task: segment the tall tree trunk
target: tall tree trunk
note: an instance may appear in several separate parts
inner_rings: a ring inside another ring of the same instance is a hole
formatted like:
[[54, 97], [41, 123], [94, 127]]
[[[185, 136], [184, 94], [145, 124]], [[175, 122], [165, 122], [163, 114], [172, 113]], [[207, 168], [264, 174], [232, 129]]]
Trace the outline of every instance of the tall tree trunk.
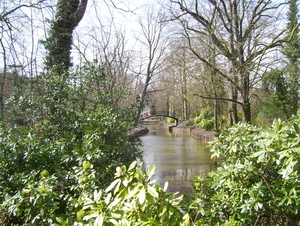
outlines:
[[230, 104], [230, 113], [231, 123], [235, 124], [238, 123], [238, 110], [237, 106], [238, 94], [237, 85], [236, 85], [238, 82], [238, 77], [236, 76], [234, 76], [233, 81], [236, 83], [231, 85], [231, 99], [233, 100]]
[[217, 132], [219, 130], [218, 115], [218, 109], [219, 111], [218, 106], [218, 102], [215, 98], [214, 103], [214, 128]]
[[5, 85], [7, 69], [6, 58], [6, 53], [4, 45], [2, 40], [0, 38], [0, 43], [2, 48], [3, 54], [4, 69], [0, 78], [1, 79], [0, 82], [0, 119], [1, 121], [4, 120], [4, 116], [5, 116], [4, 112], [5, 106]]
[[[290, 94], [291, 112], [292, 114], [296, 114], [299, 106], [298, 100], [299, 102], [299, 76], [300, 72], [299, 65], [300, 50], [299, 39], [299, 30], [297, 26], [298, 24], [298, 7], [297, 0], [290, 0], [289, 3], [288, 23], [287, 26], [288, 32], [291, 36], [292, 32], [294, 32], [293, 36], [285, 49], [285, 54], [287, 55], [288, 61], [289, 77], [290, 77], [289, 81], [290, 85]], [[296, 28], [296, 31], [293, 30]]]
[[151, 75], [150, 68], [151, 64], [149, 64], [148, 67], [146, 76], [146, 80], [143, 88], [142, 93], [140, 97], [140, 101], [137, 113], [136, 114], [135, 124], [133, 125], [138, 126], [140, 119], [140, 115], [143, 109], [143, 108], [145, 105], [146, 96], [149, 84], [151, 79]]
[[247, 101], [245, 101], [242, 106], [243, 110], [244, 120], [244, 122], [251, 123], [251, 105], [249, 100]]
[[62, 122], [61, 115], [65, 114], [65, 108], [61, 106], [61, 110], [60, 114], [57, 114], [59, 106], [59, 102], [63, 103], [62, 98], [66, 98], [67, 94], [65, 91], [65, 84], [68, 74], [69, 69], [72, 65], [71, 58], [72, 41], [73, 31], [79, 23], [83, 17], [85, 12], [88, 0], [58, 0], [56, 13], [55, 18], [50, 28], [50, 32], [49, 36], [44, 43], [45, 47], [48, 52], [45, 59], [45, 66], [49, 73], [54, 73], [50, 76], [57, 76], [59, 77], [50, 82], [50, 87], [49, 92], [52, 93], [51, 101], [49, 101], [49, 110], [52, 117], [52, 121], [58, 124]]
[[83, 17], [85, 12], [88, 0], [58, 0], [55, 21], [53, 21], [50, 29], [50, 33], [49, 37], [45, 42], [45, 47], [48, 51], [46, 58], [46, 67], [49, 71], [53, 71], [61, 75], [67, 72], [70, 66], [72, 66], [71, 59], [70, 55], [71, 55], [73, 31], [79, 23]]
[[183, 70], [182, 77], [183, 75], [182, 94], [183, 107], [182, 111], [183, 109], [182, 115], [184, 120], [186, 120], [188, 117], [188, 108], [187, 91], [187, 80], [186, 67], [186, 63], [185, 50], [184, 48], [183, 57], [183, 68], [182, 72]]

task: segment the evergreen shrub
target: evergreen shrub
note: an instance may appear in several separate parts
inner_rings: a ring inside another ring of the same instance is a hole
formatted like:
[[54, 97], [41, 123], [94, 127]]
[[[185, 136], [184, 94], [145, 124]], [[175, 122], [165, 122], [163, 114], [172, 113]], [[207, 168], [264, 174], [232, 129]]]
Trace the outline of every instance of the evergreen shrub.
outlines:
[[272, 126], [259, 128], [246, 124], [241, 123], [223, 132], [211, 143], [212, 147], [213, 157], [218, 159], [218, 164], [216, 169], [210, 173], [206, 178], [200, 177], [195, 180], [193, 200], [190, 206], [190, 214], [205, 225], [299, 225], [300, 215], [300, 171], [300, 115], [296, 115], [289, 122], [283, 122], [279, 120], [275, 120]]

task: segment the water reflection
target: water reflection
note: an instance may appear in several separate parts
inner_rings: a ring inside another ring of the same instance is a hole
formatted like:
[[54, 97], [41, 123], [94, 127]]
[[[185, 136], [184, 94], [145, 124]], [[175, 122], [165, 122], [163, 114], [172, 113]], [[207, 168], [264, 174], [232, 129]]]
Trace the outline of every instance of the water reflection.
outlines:
[[144, 165], [156, 165], [156, 173], [153, 179], [157, 180], [162, 187], [166, 180], [169, 182], [169, 192], [178, 191], [185, 193], [191, 193], [191, 187], [195, 176], [203, 175], [212, 170], [214, 164], [211, 158], [211, 154], [205, 143], [183, 134], [177, 135], [169, 132], [168, 129], [160, 126], [149, 127], [149, 133], [141, 138], [143, 146], [142, 146]]

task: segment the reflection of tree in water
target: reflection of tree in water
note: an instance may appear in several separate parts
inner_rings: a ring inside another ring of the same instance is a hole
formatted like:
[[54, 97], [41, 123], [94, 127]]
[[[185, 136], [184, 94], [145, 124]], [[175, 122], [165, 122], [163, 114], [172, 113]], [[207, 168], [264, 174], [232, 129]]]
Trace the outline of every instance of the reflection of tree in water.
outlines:
[[192, 185], [194, 181], [193, 178], [199, 176], [204, 176], [213, 169], [214, 165], [213, 162], [212, 164], [200, 165], [199, 164], [199, 168], [178, 169], [174, 171], [156, 171], [156, 173], [153, 177], [152, 179], [157, 180], [157, 183], [162, 187], [164, 186], [165, 182], [168, 182], [169, 186], [167, 191], [169, 192], [173, 192], [178, 191], [181, 193], [192, 193]]

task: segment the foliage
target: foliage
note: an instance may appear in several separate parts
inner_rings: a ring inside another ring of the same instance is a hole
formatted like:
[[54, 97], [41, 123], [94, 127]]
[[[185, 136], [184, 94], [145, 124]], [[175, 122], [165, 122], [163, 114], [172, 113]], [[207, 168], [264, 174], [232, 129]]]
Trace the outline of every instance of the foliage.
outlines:
[[79, 225], [148, 225], [186, 225], [189, 221], [188, 215], [184, 216], [179, 207], [181, 196], [177, 197], [174, 193], [165, 194], [166, 184], [164, 190], [155, 184], [155, 181], [150, 181], [150, 178], [155, 174], [155, 166], [148, 166], [145, 171], [145, 173], [143, 173], [141, 168], [136, 166], [136, 162], [134, 162], [127, 168], [124, 166], [118, 167], [115, 174], [115, 180], [105, 190], [95, 191], [92, 196], [83, 196], [83, 208], [80, 212], [82, 220], [76, 224]]
[[212, 130], [214, 126], [213, 112], [212, 112], [210, 108], [206, 108], [202, 110], [199, 116], [194, 119], [194, 123], [199, 127], [204, 128], [206, 130]]
[[55, 20], [51, 22], [49, 33], [49, 37], [43, 42], [45, 48], [48, 52], [46, 57], [45, 64], [48, 70], [51, 70], [62, 76], [67, 73], [69, 68], [72, 66], [71, 59], [71, 52], [73, 40], [73, 32], [75, 28], [79, 23], [84, 15], [87, 4], [87, 0], [80, 0], [82, 1], [74, 0], [57, 0]]
[[186, 124], [187, 126], [191, 125], [195, 125], [195, 120], [193, 119], [191, 119], [187, 121]]
[[298, 102], [299, 96], [299, 74], [300, 70], [299, 66], [300, 50], [299, 40], [300, 40], [299, 34], [298, 19], [299, 10], [298, 5], [298, 0], [291, 0], [287, 3], [289, 4], [288, 17], [287, 29], [288, 37], [289, 41], [285, 47], [283, 53], [287, 56], [288, 64], [286, 69], [289, 76], [288, 81], [289, 81], [290, 95], [290, 100], [291, 110], [293, 114], [296, 114], [299, 106]]
[[[155, 182], [150, 180], [155, 171], [155, 166], [147, 167], [144, 173], [135, 161], [127, 169], [126, 166], [118, 167], [115, 174], [115, 180], [104, 190], [98, 189], [96, 185], [97, 182], [96, 173], [91, 163], [85, 162], [81, 168], [75, 167], [70, 176], [76, 182], [70, 187], [65, 187], [59, 182], [55, 176], [44, 171], [41, 173], [40, 180], [26, 186], [23, 190], [12, 197], [5, 202], [2, 207], [7, 208], [10, 215], [14, 216], [23, 215], [23, 222], [32, 225], [169, 225], [188, 225], [189, 217], [181, 212], [179, 206], [181, 198], [174, 193], [166, 194], [167, 183], [164, 190], [156, 185]], [[66, 207], [62, 213], [61, 209], [62, 204]], [[19, 222], [13, 222], [16, 224], [22, 224]]]
[[[7, 225], [12, 224], [21, 225], [25, 224], [36, 225], [52, 225], [57, 222], [56, 218], [66, 218], [70, 222], [74, 222], [76, 219], [76, 212], [82, 208], [82, 205], [79, 200], [83, 192], [89, 193], [98, 188], [97, 185], [96, 172], [93, 166], [90, 162], [84, 162], [82, 167], [74, 167], [70, 170], [68, 175], [63, 182], [58, 177], [53, 174], [52, 175], [46, 170], [42, 171], [39, 176], [39, 180], [28, 182], [24, 188], [11, 197], [7, 198], [1, 208], [7, 211], [7, 222], [1, 222]], [[66, 182], [69, 180], [74, 182], [71, 184]]]
[[[1, 202], [5, 202], [30, 186], [38, 189], [40, 185], [40, 172], [44, 170], [48, 171], [50, 175], [56, 175], [51, 180], [54, 184], [65, 187], [72, 187], [76, 181], [72, 174], [73, 168], [87, 161], [93, 164], [97, 180], [96, 185], [102, 188], [108, 185], [113, 179], [115, 168], [120, 165], [128, 165], [140, 155], [138, 148], [139, 141], [128, 137], [127, 133], [131, 130], [135, 115], [135, 107], [131, 106], [120, 108], [116, 100], [107, 87], [112, 82], [102, 73], [101, 68], [86, 67], [71, 74], [68, 78], [54, 74], [36, 79], [36, 89], [31, 92], [26, 92], [22, 95], [11, 99], [11, 104], [15, 109], [27, 109], [23, 113], [17, 115], [18, 121], [22, 121], [21, 125], [16, 123], [13, 113], [11, 121], [18, 126], [13, 128], [7, 123], [0, 126], [0, 165], [2, 169], [0, 173], [0, 186]], [[53, 194], [40, 195], [44, 198], [38, 198], [34, 203], [47, 199], [54, 199], [60, 203], [65, 199], [61, 194], [55, 195], [59, 187], [53, 188]], [[23, 219], [31, 219], [27, 210], [14, 215], [15, 218], [10, 220], [23, 222]], [[120, 86], [113, 95], [124, 95], [128, 92]], [[63, 205], [59, 207], [59, 212], [65, 212], [67, 207]], [[53, 207], [56, 214], [58, 210]], [[122, 97], [117, 100], [122, 101]]]
[[300, 157], [299, 153], [300, 147], [299, 139], [300, 135], [300, 114], [293, 118], [288, 122], [282, 122], [279, 120], [275, 120], [271, 128], [265, 127], [261, 128], [257, 128], [247, 124], [239, 124], [223, 132], [212, 142], [213, 148], [213, 157], [217, 158], [221, 161], [216, 170], [210, 173], [206, 179], [200, 177], [195, 181], [194, 188], [194, 197], [191, 206], [191, 214], [198, 217], [199, 222], [210, 225], [298, 225], [300, 220], [299, 179], [299, 173], [300, 167], [299, 163]]
[[175, 119], [173, 118], [167, 117], [166, 120], [167, 123], [175, 123]]
[[214, 121], [211, 117], [211, 119], [202, 119], [200, 123], [199, 122], [198, 126], [205, 129], [206, 130], [212, 130], [214, 126]]
[[280, 69], [275, 69], [267, 73], [264, 77], [264, 81], [269, 84], [269, 88], [274, 91], [274, 92], [269, 95], [269, 100], [263, 104], [263, 108], [261, 114], [266, 115], [269, 119], [271, 115], [275, 118], [279, 117], [284, 118], [288, 118], [297, 113], [298, 108], [299, 90], [299, 63], [300, 53], [299, 38], [298, 15], [298, 5], [297, 0], [292, 0], [287, 3], [289, 4], [287, 30], [287, 35], [286, 40], [288, 40], [282, 52], [286, 57], [285, 61], [287, 63], [284, 68]]
[[268, 84], [268, 89], [275, 91], [273, 92], [269, 91], [269, 93], [267, 101], [264, 101], [259, 116], [265, 118], [289, 118], [293, 114], [293, 110], [291, 100], [291, 96], [289, 88], [290, 85], [286, 74], [286, 70], [282, 69], [283, 70], [276, 69], [272, 71], [267, 73], [266, 73], [264, 78], [264, 82]]

